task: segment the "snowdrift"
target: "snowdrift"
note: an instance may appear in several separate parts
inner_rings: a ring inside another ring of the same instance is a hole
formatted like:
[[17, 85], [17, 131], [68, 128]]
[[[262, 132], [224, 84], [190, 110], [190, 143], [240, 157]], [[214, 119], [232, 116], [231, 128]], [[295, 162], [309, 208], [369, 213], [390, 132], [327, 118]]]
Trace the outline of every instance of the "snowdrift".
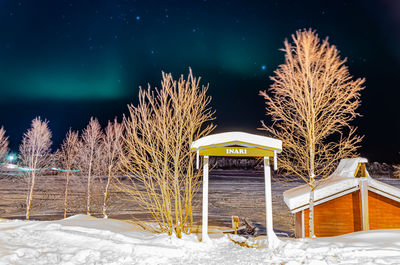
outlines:
[[196, 235], [184, 236], [182, 240], [163, 234], [155, 234], [139, 231], [135, 225], [127, 222], [109, 219], [98, 219], [82, 215], [78, 215], [63, 220], [53, 221], [38, 221], [0, 220], [0, 264], [209, 264], [264, 264], [273, 263], [302, 264], [400, 264], [400, 230], [379, 230], [355, 233], [337, 237], [314, 239], [288, 239], [283, 241], [278, 249], [272, 250], [241, 247], [235, 244], [226, 236], [212, 239], [210, 243], [200, 243]]

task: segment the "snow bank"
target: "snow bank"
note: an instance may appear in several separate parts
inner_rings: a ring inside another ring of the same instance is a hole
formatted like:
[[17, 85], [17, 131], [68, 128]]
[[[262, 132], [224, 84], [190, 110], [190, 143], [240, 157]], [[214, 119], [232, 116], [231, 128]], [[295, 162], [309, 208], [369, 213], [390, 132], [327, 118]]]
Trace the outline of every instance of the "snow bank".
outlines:
[[281, 252], [270, 260], [288, 262], [287, 264], [299, 264], [304, 262], [306, 264], [400, 264], [400, 229], [394, 229], [392, 230], [376, 230], [359, 232], [333, 237], [328, 237], [313, 239], [300, 239], [288, 241], [282, 247]]
[[133, 224], [127, 222], [108, 219], [98, 219], [82, 215], [78, 215], [64, 220], [54, 221], [40, 221], [0, 220], [0, 264], [205, 264], [209, 265], [216, 264], [266, 264], [270, 263], [309, 264], [399, 264], [400, 258], [400, 230], [387, 230], [364, 232], [360, 232], [338, 237], [315, 239], [294, 239], [283, 241], [280, 247], [272, 252], [266, 249], [245, 248], [233, 243], [227, 236], [212, 239], [210, 243], [200, 243], [195, 235], [185, 236], [182, 240], [162, 234], [153, 234], [137, 230]]
[[[353, 178], [359, 164], [360, 163], [368, 163], [368, 160], [365, 158], [357, 157], [359, 158], [355, 158], [341, 159], [339, 164], [335, 170], [332, 174], [332, 176], [341, 177]], [[367, 173], [368, 177], [369, 175], [368, 170]]]
[[182, 240], [163, 234], [156, 234], [140, 231], [132, 224], [127, 222], [109, 219], [98, 219], [82, 215], [78, 215], [64, 220], [54, 221], [40, 221], [0, 220], [0, 264], [178, 264], [182, 263], [191, 264], [220, 264], [226, 256], [215, 250], [215, 245], [219, 245], [219, 251], [235, 253], [228, 260], [239, 261], [243, 258], [258, 262], [263, 261], [260, 257], [256, 260], [243, 248], [234, 244], [227, 238], [214, 239], [211, 244], [200, 243], [195, 235], [185, 236]]

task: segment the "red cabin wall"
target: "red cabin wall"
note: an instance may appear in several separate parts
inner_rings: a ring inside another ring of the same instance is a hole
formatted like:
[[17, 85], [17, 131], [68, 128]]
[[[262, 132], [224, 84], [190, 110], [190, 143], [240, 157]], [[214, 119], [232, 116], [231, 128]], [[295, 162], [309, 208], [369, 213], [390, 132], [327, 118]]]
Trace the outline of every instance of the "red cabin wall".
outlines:
[[369, 216], [370, 228], [371, 230], [378, 229], [396, 229], [400, 228], [400, 203], [385, 197], [373, 192], [369, 191], [368, 201], [369, 207]]
[[301, 211], [296, 213], [295, 214], [295, 237], [297, 238], [301, 238], [302, 236], [302, 213]]
[[[314, 207], [314, 229], [316, 237], [323, 237], [339, 235], [362, 230], [362, 225], [359, 190], [350, 194], [345, 195], [318, 205]], [[305, 235], [308, 236], [309, 232], [309, 212], [308, 208], [305, 212]]]
[[[360, 193], [358, 190], [354, 192], [318, 205], [314, 207], [314, 224], [315, 236], [320, 237], [335, 236], [358, 231], [362, 231], [362, 219]], [[369, 215], [370, 229], [387, 229], [400, 228], [400, 203], [387, 198], [373, 192], [369, 191], [368, 194]], [[296, 237], [301, 237], [301, 212], [298, 212], [295, 219], [296, 223], [295, 227], [296, 231], [295, 233]], [[309, 231], [309, 211], [308, 209], [304, 211], [305, 229], [305, 236], [308, 237]]]

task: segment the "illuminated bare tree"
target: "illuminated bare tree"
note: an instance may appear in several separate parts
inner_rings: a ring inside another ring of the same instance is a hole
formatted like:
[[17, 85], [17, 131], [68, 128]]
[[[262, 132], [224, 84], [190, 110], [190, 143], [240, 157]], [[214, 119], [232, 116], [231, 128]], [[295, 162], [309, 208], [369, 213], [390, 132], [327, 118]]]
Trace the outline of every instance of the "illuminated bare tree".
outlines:
[[67, 216], [68, 208], [68, 192], [70, 182], [70, 178], [74, 171], [77, 167], [78, 158], [80, 147], [80, 142], [78, 132], [73, 131], [70, 129], [67, 134], [61, 146], [61, 149], [57, 152], [57, 156], [60, 166], [65, 170], [64, 173], [66, 180], [64, 194], [64, 218], [68, 217]]
[[102, 153], [101, 157], [103, 158], [102, 164], [104, 169], [103, 172], [106, 172], [107, 180], [104, 191], [103, 206], [103, 214], [104, 218], [108, 217], [107, 213], [107, 209], [110, 189], [112, 180], [120, 170], [120, 156], [122, 151], [123, 139], [123, 124], [118, 122], [116, 118], [113, 123], [109, 121], [102, 139], [101, 143], [102, 147], [101, 146]]
[[88, 216], [91, 214], [91, 197], [92, 181], [93, 173], [96, 169], [95, 167], [99, 164], [96, 159], [98, 158], [97, 154], [99, 153], [100, 143], [102, 135], [101, 127], [97, 119], [92, 117], [88, 125], [82, 133], [81, 140], [82, 144], [79, 153], [79, 166], [81, 170], [82, 174], [87, 175], [87, 203], [86, 207]]
[[46, 168], [51, 163], [51, 159], [49, 159], [50, 152], [50, 148], [52, 143], [51, 138], [52, 135], [48, 127], [48, 121], [42, 121], [39, 116], [32, 121], [31, 128], [23, 135], [22, 143], [19, 148], [19, 152], [21, 164], [25, 167], [25, 175], [28, 181], [28, 187], [26, 203], [26, 219], [29, 220], [33, 197], [36, 177], [40, 175], [42, 170]]
[[8, 145], [9, 145], [8, 137], [4, 134], [6, 134], [6, 132], [3, 126], [2, 128], [1, 126], [0, 131], [0, 161], [4, 161], [5, 157], [9, 151]]
[[195, 155], [190, 150], [190, 144], [197, 139], [208, 134], [213, 130], [214, 124], [205, 124], [214, 119], [214, 113], [209, 106], [211, 99], [206, 93], [209, 86], [199, 87], [200, 79], [194, 77], [191, 70], [186, 80], [182, 75], [178, 81], [174, 80], [171, 74], [162, 73], [161, 89], [153, 91], [149, 88], [145, 90], [141, 89], [139, 93], [139, 103], [137, 107], [129, 105], [129, 117], [124, 118], [125, 133], [124, 140], [125, 150], [122, 159], [122, 174], [128, 177], [128, 182], [123, 182], [117, 178], [116, 187], [129, 195], [131, 199], [137, 202], [150, 213], [158, 224], [162, 232], [166, 232], [171, 235], [174, 231], [179, 239], [183, 233], [190, 233], [193, 224], [192, 207], [192, 199], [199, 186], [202, 172], [194, 170], [194, 163]]
[[314, 236], [314, 224], [313, 219], [315, 180], [316, 176], [323, 178], [330, 174], [341, 158], [353, 157], [363, 137], [355, 135], [356, 128], [350, 126], [350, 122], [359, 115], [356, 111], [360, 104], [360, 92], [363, 88], [364, 79], [353, 80], [345, 64], [346, 59], [340, 59], [339, 52], [335, 46], [328, 43], [328, 38], [321, 42], [315, 31], [309, 30], [298, 30], [292, 37], [293, 43], [284, 42], [285, 62], [276, 70], [271, 78], [273, 82], [268, 93], [264, 91], [259, 93], [266, 99], [267, 114], [271, 116], [273, 123], [271, 128], [262, 123], [262, 127], [273, 136], [283, 141], [283, 152], [279, 159], [282, 172], [300, 177], [310, 185], [310, 209], [309, 213], [310, 237]]

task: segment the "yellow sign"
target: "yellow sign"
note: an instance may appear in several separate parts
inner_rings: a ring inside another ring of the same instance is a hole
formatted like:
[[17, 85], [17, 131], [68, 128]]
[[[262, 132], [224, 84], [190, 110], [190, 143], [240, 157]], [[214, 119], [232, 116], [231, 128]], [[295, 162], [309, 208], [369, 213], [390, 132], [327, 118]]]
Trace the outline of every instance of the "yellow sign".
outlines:
[[211, 148], [208, 148], [199, 150], [199, 155], [202, 156], [217, 156], [238, 157], [272, 157], [274, 156], [274, 152], [275, 151], [258, 148], [250, 147], [215, 147]]

